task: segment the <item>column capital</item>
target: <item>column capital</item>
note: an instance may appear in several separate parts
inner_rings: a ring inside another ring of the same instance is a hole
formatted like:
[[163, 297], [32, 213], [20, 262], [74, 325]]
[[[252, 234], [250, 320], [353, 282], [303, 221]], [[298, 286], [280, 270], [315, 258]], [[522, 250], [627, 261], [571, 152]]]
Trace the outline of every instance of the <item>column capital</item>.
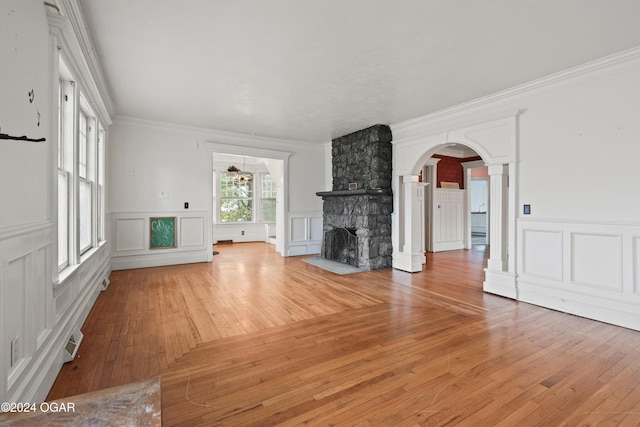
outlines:
[[487, 171], [488, 170], [488, 175], [507, 175], [508, 173], [505, 169], [503, 164], [491, 164], [493, 165], [488, 165]]

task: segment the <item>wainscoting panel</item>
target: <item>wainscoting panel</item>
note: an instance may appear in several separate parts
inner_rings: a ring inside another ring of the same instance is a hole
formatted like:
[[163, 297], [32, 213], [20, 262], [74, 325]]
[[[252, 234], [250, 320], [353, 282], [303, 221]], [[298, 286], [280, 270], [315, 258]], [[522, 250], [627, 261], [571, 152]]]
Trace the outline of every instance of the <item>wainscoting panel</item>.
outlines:
[[592, 222], [578, 222], [525, 219], [519, 219], [517, 225], [518, 257], [517, 298], [523, 301], [633, 329], [640, 330], [640, 285], [639, 281], [640, 263], [640, 224]]
[[562, 235], [561, 231], [529, 230], [523, 231], [523, 249], [524, 253], [522, 269], [524, 274], [561, 281], [563, 280], [563, 256]]
[[144, 238], [145, 236], [145, 228], [146, 218], [137, 217], [139, 218], [121, 218], [116, 221], [114, 225], [115, 233], [115, 251], [119, 252], [140, 250], [144, 250], [146, 243]]
[[309, 221], [310, 223], [309, 231], [310, 233], [309, 237], [311, 241], [321, 241], [323, 237], [323, 221], [322, 217], [310, 217]]
[[[211, 249], [207, 244], [209, 231], [206, 227], [208, 215], [207, 211], [194, 211], [182, 212], [150, 212], [112, 213], [113, 246], [112, 263], [113, 270], [117, 270], [211, 261]], [[176, 225], [177, 231], [176, 248], [150, 249], [149, 222], [150, 217], [166, 217], [174, 216], [178, 219]]]
[[52, 265], [48, 260], [53, 259], [52, 242], [48, 242], [36, 248], [35, 255], [34, 283], [35, 287], [34, 298], [36, 310], [33, 314], [34, 325], [36, 334], [36, 349], [41, 346], [51, 329], [51, 314], [52, 310], [50, 302], [52, 298], [52, 288], [51, 283], [52, 273], [51, 269]]
[[179, 242], [182, 247], [196, 246], [200, 247], [204, 245], [205, 232], [204, 227], [204, 217], [180, 217], [179, 229], [180, 237]]
[[287, 243], [287, 256], [293, 256], [313, 254], [319, 254], [321, 249], [323, 220], [321, 211], [311, 213], [290, 213], [289, 218], [289, 240]]
[[622, 236], [591, 233], [571, 233], [571, 250], [572, 254], [571, 267], [571, 279], [573, 283], [580, 285], [593, 286], [622, 293]]
[[82, 325], [99, 292], [99, 285], [110, 273], [110, 258], [106, 253], [108, 244], [92, 249], [83, 255], [81, 263], [72, 267], [54, 284], [54, 278], [57, 267], [55, 252], [55, 228], [52, 222], [46, 221], [32, 226], [0, 231], [0, 349], [0, 401], [11, 402], [42, 402], [62, 365], [62, 350], [72, 330]]
[[296, 218], [291, 218], [290, 229], [290, 239], [291, 243], [296, 243], [307, 242], [309, 234], [308, 231], [308, 218], [304, 217], [300, 217]]
[[633, 292], [636, 294], [640, 294], [640, 236], [635, 235], [637, 236], [633, 236], [633, 244], [632, 261], [633, 269], [632, 273], [633, 287]]
[[35, 337], [30, 332], [31, 317], [26, 315], [33, 313], [32, 300], [28, 299], [29, 290], [34, 286], [33, 280], [29, 277], [32, 271], [33, 259], [33, 251], [15, 255], [12, 259], [7, 260], [7, 275], [4, 287], [2, 316], [5, 342], [3, 346], [8, 352], [7, 375], [7, 387], [11, 389], [19, 375], [27, 365], [27, 358], [31, 356], [31, 343]]

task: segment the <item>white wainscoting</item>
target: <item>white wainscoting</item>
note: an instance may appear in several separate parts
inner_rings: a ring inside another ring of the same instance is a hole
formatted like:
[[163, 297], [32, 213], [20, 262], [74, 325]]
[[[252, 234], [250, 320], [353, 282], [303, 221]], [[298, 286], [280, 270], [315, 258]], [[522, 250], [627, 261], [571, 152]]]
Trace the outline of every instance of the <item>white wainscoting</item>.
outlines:
[[212, 228], [213, 230], [213, 243], [220, 241], [230, 240], [234, 242], [264, 242], [268, 239], [267, 230], [264, 223], [235, 223], [233, 224], [214, 224]]
[[312, 212], [310, 213], [290, 213], [288, 217], [289, 231], [288, 235], [290, 240], [287, 243], [287, 256], [293, 256], [315, 254], [319, 254], [321, 249], [323, 230], [323, 220], [321, 212]]
[[[204, 211], [190, 211], [186, 212], [136, 212], [116, 213], [112, 214], [113, 245], [112, 262], [112, 268], [115, 270], [210, 261], [212, 248], [208, 246], [207, 230], [205, 226], [208, 222], [208, 213]], [[156, 249], [150, 249], [149, 217], [173, 216], [177, 218], [176, 225], [177, 231], [176, 248]]]
[[451, 250], [464, 249], [465, 225], [465, 190], [436, 188], [434, 191], [433, 238], [433, 251], [435, 252]]
[[640, 289], [639, 284], [640, 262], [640, 224], [597, 223], [520, 219], [518, 223], [518, 299], [527, 302], [570, 313], [630, 328], [640, 331]]
[[[100, 291], [100, 283], [110, 275], [109, 243], [105, 243], [84, 255], [81, 263], [71, 269], [59, 283], [52, 282], [57, 268], [54, 258], [55, 230], [54, 224], [49, 221], [17, 229], [0, 231], [0, 346], [3, 350], [0, 354], [0, 401], [17, 402], [40, 402], [44, 400], [63, 363], [63, 349], [73, 329], [82, 325]], [[13, 358], [11, 352], [13, 340], [15, 350]]]

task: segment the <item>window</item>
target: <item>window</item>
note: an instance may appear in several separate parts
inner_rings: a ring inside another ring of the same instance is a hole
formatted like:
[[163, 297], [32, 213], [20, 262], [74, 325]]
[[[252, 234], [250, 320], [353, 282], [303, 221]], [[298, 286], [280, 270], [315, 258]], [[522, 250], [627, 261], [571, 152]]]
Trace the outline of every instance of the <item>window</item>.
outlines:
[[261, 208], [261, 218], [262, 222], [275, 222], [276, 218], [276, 186], [269, 174], [259, 174], [261, 186], [261, 198], [260, 202]]
[[230, 223], [252, 222], [256, 223], [275, 222], [276, 218], [276, 185], [268, 173], [254, 173], [251, 181], [244, 180], [235, 173], [229, 173], [225, 171], [218, 171], [213, 174], [214, 180], [213, 184], [214, 192], [214, 222], [223, 224]]
[[253, 181], [240, 181], [235, 176], [225, 173], [220, 173], [220, 221], [224, 223], [233, 222], [249, 222], [253, 221]]
[[105, 215], [105, 205], [106, 203], [104, 185], [105, 187], [105, 131], [101, 125], [98, 125], [98, 132], [97, 136], [98, 140], [97, 157], [97, 227], [98, 241], [102, 241], [106, 240]]
[[[93, 221], [93, 200], [95, 175], [94, 158], [93, 154], [95, 150], [96, 141], [93, 122], [96, 120], [88, 113], [87, 107], [81, 106], [79, 113], [78, 140], [78, 153], [79, 209], [79, 230], [80, 254], [84, 253], [92, 247], [94, 226]], [[81, 104], [87, 103], [81, 96]]]
[[58, 158], [58, 267], [60, 271], [70, 265], [71, 244], [74, 233], [71, 224], [72, 212], [71, 208], [72, 202], [73, 144], [74, 108], [73, 104], [74, 98], [75, 84], [71, 81], [60, 76], [59, 80], [58, 101]]
[[100, 240], [104, 239], [104, 129], [83, 94], [74, 81], [61, 57], [58, 97], [58, 207], [58, 265], [59, 271], [80, 262], [80, 256], [92, 248], [97, 246]]

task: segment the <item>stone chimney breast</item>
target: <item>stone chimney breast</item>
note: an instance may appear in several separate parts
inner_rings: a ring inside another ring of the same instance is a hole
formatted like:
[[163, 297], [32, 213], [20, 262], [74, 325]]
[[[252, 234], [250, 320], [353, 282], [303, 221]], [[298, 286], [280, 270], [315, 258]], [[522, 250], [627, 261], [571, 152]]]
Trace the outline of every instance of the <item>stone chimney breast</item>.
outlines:
[[[322, 257], [350, 264], [369, 270], [391, 267], [392, 260], [391, 221], [393, 202], [391, 186], [392, 174], [392, 136], [390, 127], [379, 124], [332, 140], [332, 159], [333, 191], [315, 193], [323, 198], [323, 230]], [[336, 229], [345, 229], [357, 236], [356, 248], [335, 248], [336, 243], [346, 240], [334, 238]], [[358, 189], [348, 189], [355, 183]]]

